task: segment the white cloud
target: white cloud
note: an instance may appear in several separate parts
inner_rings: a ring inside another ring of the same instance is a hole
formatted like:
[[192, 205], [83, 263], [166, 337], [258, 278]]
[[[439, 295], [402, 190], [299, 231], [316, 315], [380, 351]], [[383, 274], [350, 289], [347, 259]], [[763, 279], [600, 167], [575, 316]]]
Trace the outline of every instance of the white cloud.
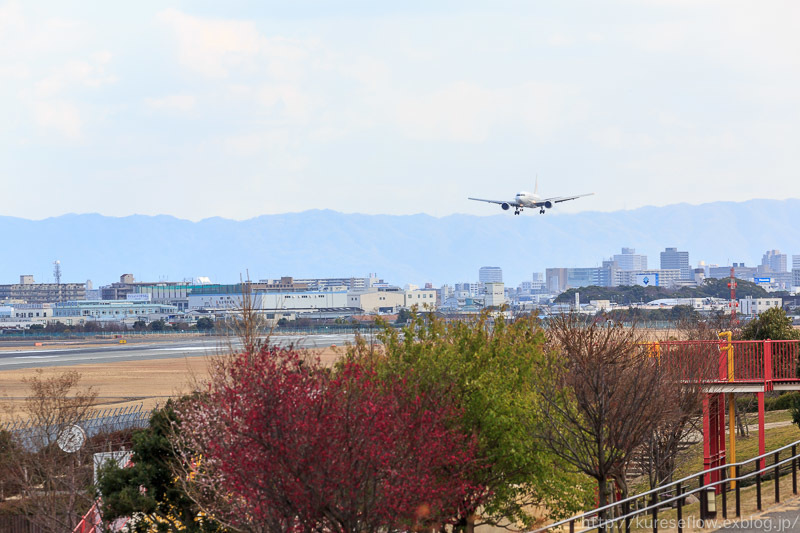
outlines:
[[50, 98], [58, 95], [74, 86], [78, 86], [86, 88], [96, 88], [118, 81], [116, 76], [105, 72], [105, 67], [111, 60], [111, 52], [104, 51], [92, 54], [90, 60], [72, 60], [56, 68], [47, 76], [34, 84], [34, 92], [37, 98]]
[[312, 98], [295, 86], [284, 84], [278, 85], [266, 84], [259, 88], [257, 95], [257, 100], [263, 106], [269, 109], [275, 109], [295, 123], [302, 122], [307, 122], [313, 107]]
[[294, 80], [303, 76], [306, 61], [309, 56], [306, 43], [279, 37], [267, 38], [260, 34], [255, 24], [251, 21], [203, 18], [192, 16], [175, 9], [167, 9], [157, 14], [157, 19], [168, 26], [174, 31], [178, 46], [178, 58], [183, 66], [205, 76], [213, 78], [222, 78], [239, 71], [257, 74], [265, 67], [271, 77], [281, 80]]
[[576, 91], [570, 87], [533, 82], [524, 83], [506, 88], [490, 89], [464, 81], [455, 83], [435, 92], [419, 97], [401, 96], [394, 104], [393, 119], [409, 137], [420, 140], [479, 143], [487, 140], [495, 127], [515, 125], [532, 134], [542, 136], [550, 134], [572, 122], [583, 106]]
[[33, 104], [36, 123], [44, 129], [54, 131], [70, 140], [76, 140], [80, 139], [82, 135], [83, 121], [78, 107], [72, 102], [61, 100], [47, 100], [43, 101], [38, 101]]
[[188, 15], [176, 9], [171, 8], [158, 13], [158, 20], [168, 25], [175, 31], [178, 42], [179, 59], [183, 65], [209, 77], [225, 77], [231, 68], [247, 66], [258, 52], [261, 46], [261, 39], [253, 23], [246, 21], [238, 21], [205, 19]]
[[189, 94], [174, 94], [158, 98], [146, 98], [145, 105], [150, 109], [159, 111], [176, 112], [188, 112], [195, 108], [196, 102], [196, 96]]

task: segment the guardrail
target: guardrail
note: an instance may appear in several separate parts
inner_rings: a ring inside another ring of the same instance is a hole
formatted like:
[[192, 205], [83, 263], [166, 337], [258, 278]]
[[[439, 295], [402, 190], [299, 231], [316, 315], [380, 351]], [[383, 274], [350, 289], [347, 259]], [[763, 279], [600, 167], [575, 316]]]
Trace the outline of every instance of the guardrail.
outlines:
[[[632, 518], [650, 514], [652, 531], [658, 531], [658, 512], [666, 507], [677, 509], [676, 525], [678, 533], [682, 533], [685, 519], [683, 512], [687, 497], [695, 495], [700, 503], [700, 524], [716, 516], [716, 494], [721, 494], [721, 512], [724, 519], [728, 519], [728, 492], [733, 491], [735, 517], [741, 517], [741, 489], [743, 484], [755, 484], [757, 510], [762, 510], [762, 490], [764, 481], [774, 477], [774, 499], [776, 503], [780, 502], [780, 481], [782, 469], [791, 472], [793, 494], [798, 494], [797, 473], [800, 456], [797, 451], [800, 440], [793, 443], [748, 460], [704, 470], [673, 482], [535, 530], [533, 533], [552, 531], [566, 527], [573, 533], [578, 523], [587, 531], [607, 531], [611, 528], [624, 529], [626, 533], [630, 531]], [[711, 472], [720, 471], [720, 481], [709, 482]], [[790, 450], [789, 456], [781, 459], [780, 454]], [[745, 472], [747, 466], [752, 464], [754, 468], [749, 472]], [[772, 458], [772, 465], [765, 464], [768, 458]], [[728, 477], [730, 470], [734, 475]]]

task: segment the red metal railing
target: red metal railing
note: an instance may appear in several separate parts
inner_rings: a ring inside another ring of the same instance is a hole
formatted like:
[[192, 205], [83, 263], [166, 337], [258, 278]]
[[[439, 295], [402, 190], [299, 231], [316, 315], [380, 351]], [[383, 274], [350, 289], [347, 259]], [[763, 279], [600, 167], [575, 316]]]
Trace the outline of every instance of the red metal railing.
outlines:
[[73, 533], [100, 533], [103, 531], [102, 526], [102, 519], [97, 501], [95, 502], [88, 512], [83, 517], [74, 530]]
[[798, 358], [800, 354], [800, 343], [797, 341], [769, 341], [771, 345], [771, 351], [773, 379], [777, 381], [800, 381], [798, 374]]
[[[772, 390], [772, 382], [800, 382], [800, 341], [734, 341], [729, 345], [726, 340], [720, 341], [666, 341], [647, 345], [649, 354], [660, 358], [662, 364], [669, 364], [681, 370], [680, 379], [713, 383], [740, 383], [745, 384], [764, 383], [767, 390]], [[729, 365], [733, 362], [733, 371], [729, 374]], [[729, 356], [729, 346], [733, 347], [732, 357]]]

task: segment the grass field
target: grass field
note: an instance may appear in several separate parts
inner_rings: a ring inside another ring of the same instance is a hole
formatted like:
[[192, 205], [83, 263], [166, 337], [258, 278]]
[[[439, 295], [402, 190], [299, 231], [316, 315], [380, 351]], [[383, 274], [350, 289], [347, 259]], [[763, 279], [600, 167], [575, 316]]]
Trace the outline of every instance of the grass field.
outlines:
[[[178, 396], [189, 391], [191, 383], [206, 376], [209, 362], [213, 356], [199, 356], [180, 358], [95, 364], [73, 365], [66, 367], [48, 367], [41, 369], [42, 376], [52, 376], [70, 369], [81, 373], [81, 387], [92, 387], [98, 394], [97, 408], [122, 407], [142, 403], [148, 409], [165, 402], [169, 397]], [[30, 393], [24, 379], [35, 375], [37, 371], [33, 369], [12, 370], [0, 371], [0, 422], [22, 415], [21, 408], [24, 398]], [[322, 350], [312, 350], [311, 354], [319, 356], [323, 363], [330, 364], [342, 353], [341, 349], [330, 348]]]

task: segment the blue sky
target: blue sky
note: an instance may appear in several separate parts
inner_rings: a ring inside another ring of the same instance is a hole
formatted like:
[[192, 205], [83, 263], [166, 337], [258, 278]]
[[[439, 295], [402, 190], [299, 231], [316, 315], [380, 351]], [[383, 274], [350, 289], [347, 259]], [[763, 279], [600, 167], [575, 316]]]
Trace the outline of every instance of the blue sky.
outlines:
[[466, 201], [467, 196], [504, 198], [531, 187], [538, 173], [541, 193], [552, 196], [596, 191], [596, 196], [559, 206], [559, 211], [612, 210], [685, 202], [800, 197], [800, 130], [800, 4], [793, 2], [682, 1], [552, 2], [336, 2], [79, 2], [0, 2], [0, 166], [4, 195], [15, 200], [1, 203], [0, 214], [36, 219], [68, 213], [167, 214], [194, 220], [215, 216], [237, 219], [317, 208], [359, 213], [497, 214], [494, 206]]

